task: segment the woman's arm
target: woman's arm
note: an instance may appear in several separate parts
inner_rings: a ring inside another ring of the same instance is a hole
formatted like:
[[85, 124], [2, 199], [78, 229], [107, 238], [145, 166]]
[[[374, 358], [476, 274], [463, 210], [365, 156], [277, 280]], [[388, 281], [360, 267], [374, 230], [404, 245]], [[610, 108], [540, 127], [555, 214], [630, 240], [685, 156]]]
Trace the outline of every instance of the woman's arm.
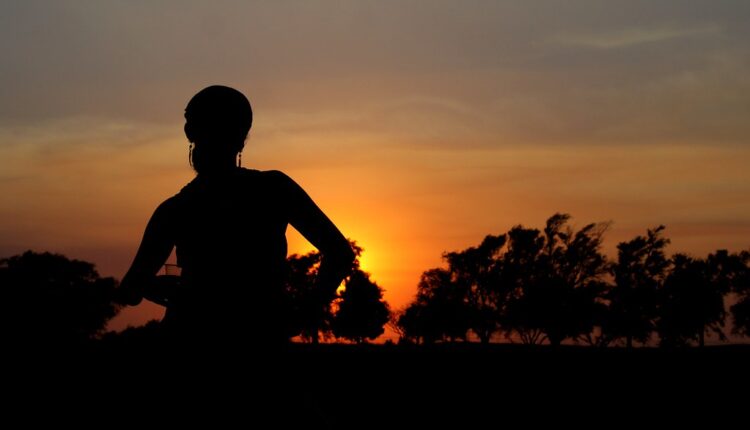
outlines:
[[118, 294], [118, 300], [121, 304], [136, 305], [140, 303], [146, 288], [150, 284], [171, 253], [175, 243], [172, 223], [174, 219], [172, 213], [174, 205], [172, 199], [168, 199], [156, 209], [146, 227], [142, 241], [132, 264], [121, 283]]
[[316, 281], [316, 290], [322, 303], [327, 303], [334, 298], [336, 290], [343, 280], [351, 271], [355, 255], [349, 242], [328, 217], [321, 210], [301, 187], [286, 175], [280, 172], [271, 172], [279, 177], [285, 191], [284, 195], [287, 199], [289, 223], [297, 230], [313, 245], [318, 249], [322, 257]]

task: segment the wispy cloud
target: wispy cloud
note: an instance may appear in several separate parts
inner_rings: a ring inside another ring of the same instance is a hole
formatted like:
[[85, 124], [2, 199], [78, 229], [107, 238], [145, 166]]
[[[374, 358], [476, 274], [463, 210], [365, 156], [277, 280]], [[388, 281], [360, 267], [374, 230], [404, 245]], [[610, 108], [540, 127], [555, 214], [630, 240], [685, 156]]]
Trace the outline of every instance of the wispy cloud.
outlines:
[[552, 38], [555, 44], [601, 49], [616, 49], [651, 43], [655, 43], [686, 38], [714, 35], [722, 32], [722, 27], [714, 24], [695, 28], [660, 27], [650, 28], [629, 28], [616, 31], [593, 33], [563, 33]]
[[139, 121], [123, 118], [99, 118], [92, 116], [68, 116], [60, 118], [13, 124], [0, 125], [0, 151], [19, 146], [35, 150], [39, 149], [52, 150], [59, 148], [65, 152], [75, 148], [79, 150], [83, 147], [106, 149], [107, 148], [136, 146], [181, 136], [182, 125], [178, 123], [167, 124]]

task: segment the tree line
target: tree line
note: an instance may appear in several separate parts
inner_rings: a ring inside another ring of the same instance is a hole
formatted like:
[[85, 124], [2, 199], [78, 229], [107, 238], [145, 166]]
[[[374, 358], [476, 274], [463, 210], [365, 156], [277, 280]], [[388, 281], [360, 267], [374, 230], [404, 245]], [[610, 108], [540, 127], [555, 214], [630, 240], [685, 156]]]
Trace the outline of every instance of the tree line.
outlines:
[[[27, 252], [0, 260], [0, 340], [6, 344], [23, 345], [77, 345], [106, 336], [111, 339], [115, 334], [105, 332], [107, 323], [122, 309], [117, 302], [117, 280], [111, 277], [101, 277], [92, 263], [68, 258], [60, 254]], [[287, 328], [290, 337], [298, 336], [303, 341], [316, 343], [321, 339], [341, 339], [357, 343], [363, 343], [379, 337], [390, 317], [390, 309], [383, 297], [383, 291], [358, 264], [363, 249], [352, 242], [357, 257], [354, 261], [350, 273], [332, 302], [321, 301], [315, 287], [315, 280], [321, 257], [316, 251], [303, 255], [292, 255], [287, 259], [288, 267], [285, 289], [287, 299], [286, 308], [276, 310], [290, 316]], [[153, 322], [143, 327], [126, 330], [125, 337], [138, 337], [137, 331], [151, 337], [159, 328], [159, 322]], [[163, 276], [171, 287], [175, 276]], [[265, 305], [261, 303], [248, 303], [248, 308]], [[154, 288], [164, 284], [156, 282]]]
[[565, 341], [598, 346], [646, 344], [657, 342], [660, 346], [671, 347], [693, 344], [704, 345], [706, 334], [710, 332], [725, 341], [725, 324], [731, 315], [733, 335], [744, 336], [750, 335], [750, 252], [731, 253], [721, 249], [703, 258], [680, 254], [666, 256], [665, 249], [670, 242], [662, 225], [648, 230], [646, 234], [618, 244], [616, 260], [610, 261], [602, 252], [602, 241], [610, 223], [591, 223], [576, 231], [570, 224], [570, 215], [557, 213], [548, 219], [543, 230], [516, 226], [504, 234], [487, 236], [478, 246], [442, 255], [448, 266], [425, 271], [421, 276], [416, 297], [408, 306], [394, 313], [391, 325], [404, 342], [427, 343], [470, 339], [470, 333], [484, 343], [503, 337], [514, 342], [558, 345]]
[[[403, 342], [416, 344], [478, 340], [483, 343], [506, 340], [530, 344], [571, 342], [596, 346], [650, 344], [672, 347], [692, 344], [703, 345], [708, 332], [724, 340], [731, 320], [731, 333], [738, 336], [750, 336], [750, 250], [733, 253], [720, 249], [702, 258], [681, 254], [667, 256], [668, 239], [663, 225], [647, 230], [646, 234], [618, 244], [616, 259], [609, 260], [600, 249], [609, 223], [591, 223], [577, 230], [570, 225], [570, 215], [556, 214], [549, 218], [542, 230], [517, 225], [502, 235], [489, 235], [477, 246], [443, 254], [447, 267], [428, 269], [420, 278], [415, 299], [405, 308], [393, 313], [383, 298], [383, 291], [358, 264], [362, 249], [352, 242], [357, 258], [333, 302], [320, 301], [316, 291], [315, 280], [321, 257], [317, 252], [289, 256], [286, 287], [290, 337], [313, 343], [336, 338], [362, 344], [382, 335], [387, 322]], [[0, 260], [0, 305], [0, 336], [8, 342], [36, 341], [81, 342], [101, 337], [109, 320], [121, 309], [114, 301], [118, 282], [112, 277], [100, 277], [92, 263], [68, 259], [60, 254], [28, 252]]]

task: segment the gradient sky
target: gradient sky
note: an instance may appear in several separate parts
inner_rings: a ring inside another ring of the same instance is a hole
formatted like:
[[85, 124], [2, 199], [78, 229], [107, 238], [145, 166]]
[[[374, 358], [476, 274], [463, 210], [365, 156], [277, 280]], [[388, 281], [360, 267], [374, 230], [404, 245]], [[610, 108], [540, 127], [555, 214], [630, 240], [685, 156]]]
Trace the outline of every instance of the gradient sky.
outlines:
[[[545, 219], [557, 211], [572, 213], [576, 224], [613, 220], [605, 248], [612, 257], [617, 243], [665, 223], [672, 250], [700, 255], [721, 247], [736, 251], [750, 247], [750, 16], [750, 1], [554, 1], [130, 1], [22, 1], [0, 3], [0, 257], [30, 249], [54, 251], [96, 263], [101, 273], [121, 278], [130, 263], [152, 210], [192, 178], [182, 126], [184, 105], [195, 92], [213, 83], [233, 86], [247, 94], [255, 109], [255, 123], [243, 156], [244, 166], [283, 170], [298, 181], [347, 235], [365, 247], [364, 263], [395, 308], [411, 300], [421, 271], [441, 264], [441, 253], [477, 245], [486, 234], [503, 233], [516, 224], [541, 227]], [[120, 328], [161, 315], [158, 306], [143, 305], [120, 315], [111, 326]], [[291, 249], [300, 253], [312, 248], [291, 231]]]

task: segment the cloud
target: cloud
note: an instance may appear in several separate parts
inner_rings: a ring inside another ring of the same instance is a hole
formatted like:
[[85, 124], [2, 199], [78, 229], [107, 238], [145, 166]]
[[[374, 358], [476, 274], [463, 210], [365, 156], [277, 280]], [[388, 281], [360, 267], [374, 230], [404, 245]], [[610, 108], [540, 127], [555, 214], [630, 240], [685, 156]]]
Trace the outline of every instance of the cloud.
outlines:
[[597, 33], [564, 33], [553, 36], [552, 43], [589, 48], [606, 49], [615, 49], [626, 48], [649, 43], [655, 43], [688, 38], [713, 36], [722, 33], [722, 27], [714, 24], [696, 28], [663, 27], [645, 28], [627, 28], [622, 30]]
[[182, 132], [182, 125], [178, 123], [169, 124], [141, 121], [125, 118], [112, 118], [80, 115], [55, 118], [30, 122], [7, 123], [0, 125], [0, 149], [4, 150], [20, 146], [34, 150], [57, 151], [82, 150], [82, 147], [99, 148], [125, 147], [143, 145], [179, 136]]

